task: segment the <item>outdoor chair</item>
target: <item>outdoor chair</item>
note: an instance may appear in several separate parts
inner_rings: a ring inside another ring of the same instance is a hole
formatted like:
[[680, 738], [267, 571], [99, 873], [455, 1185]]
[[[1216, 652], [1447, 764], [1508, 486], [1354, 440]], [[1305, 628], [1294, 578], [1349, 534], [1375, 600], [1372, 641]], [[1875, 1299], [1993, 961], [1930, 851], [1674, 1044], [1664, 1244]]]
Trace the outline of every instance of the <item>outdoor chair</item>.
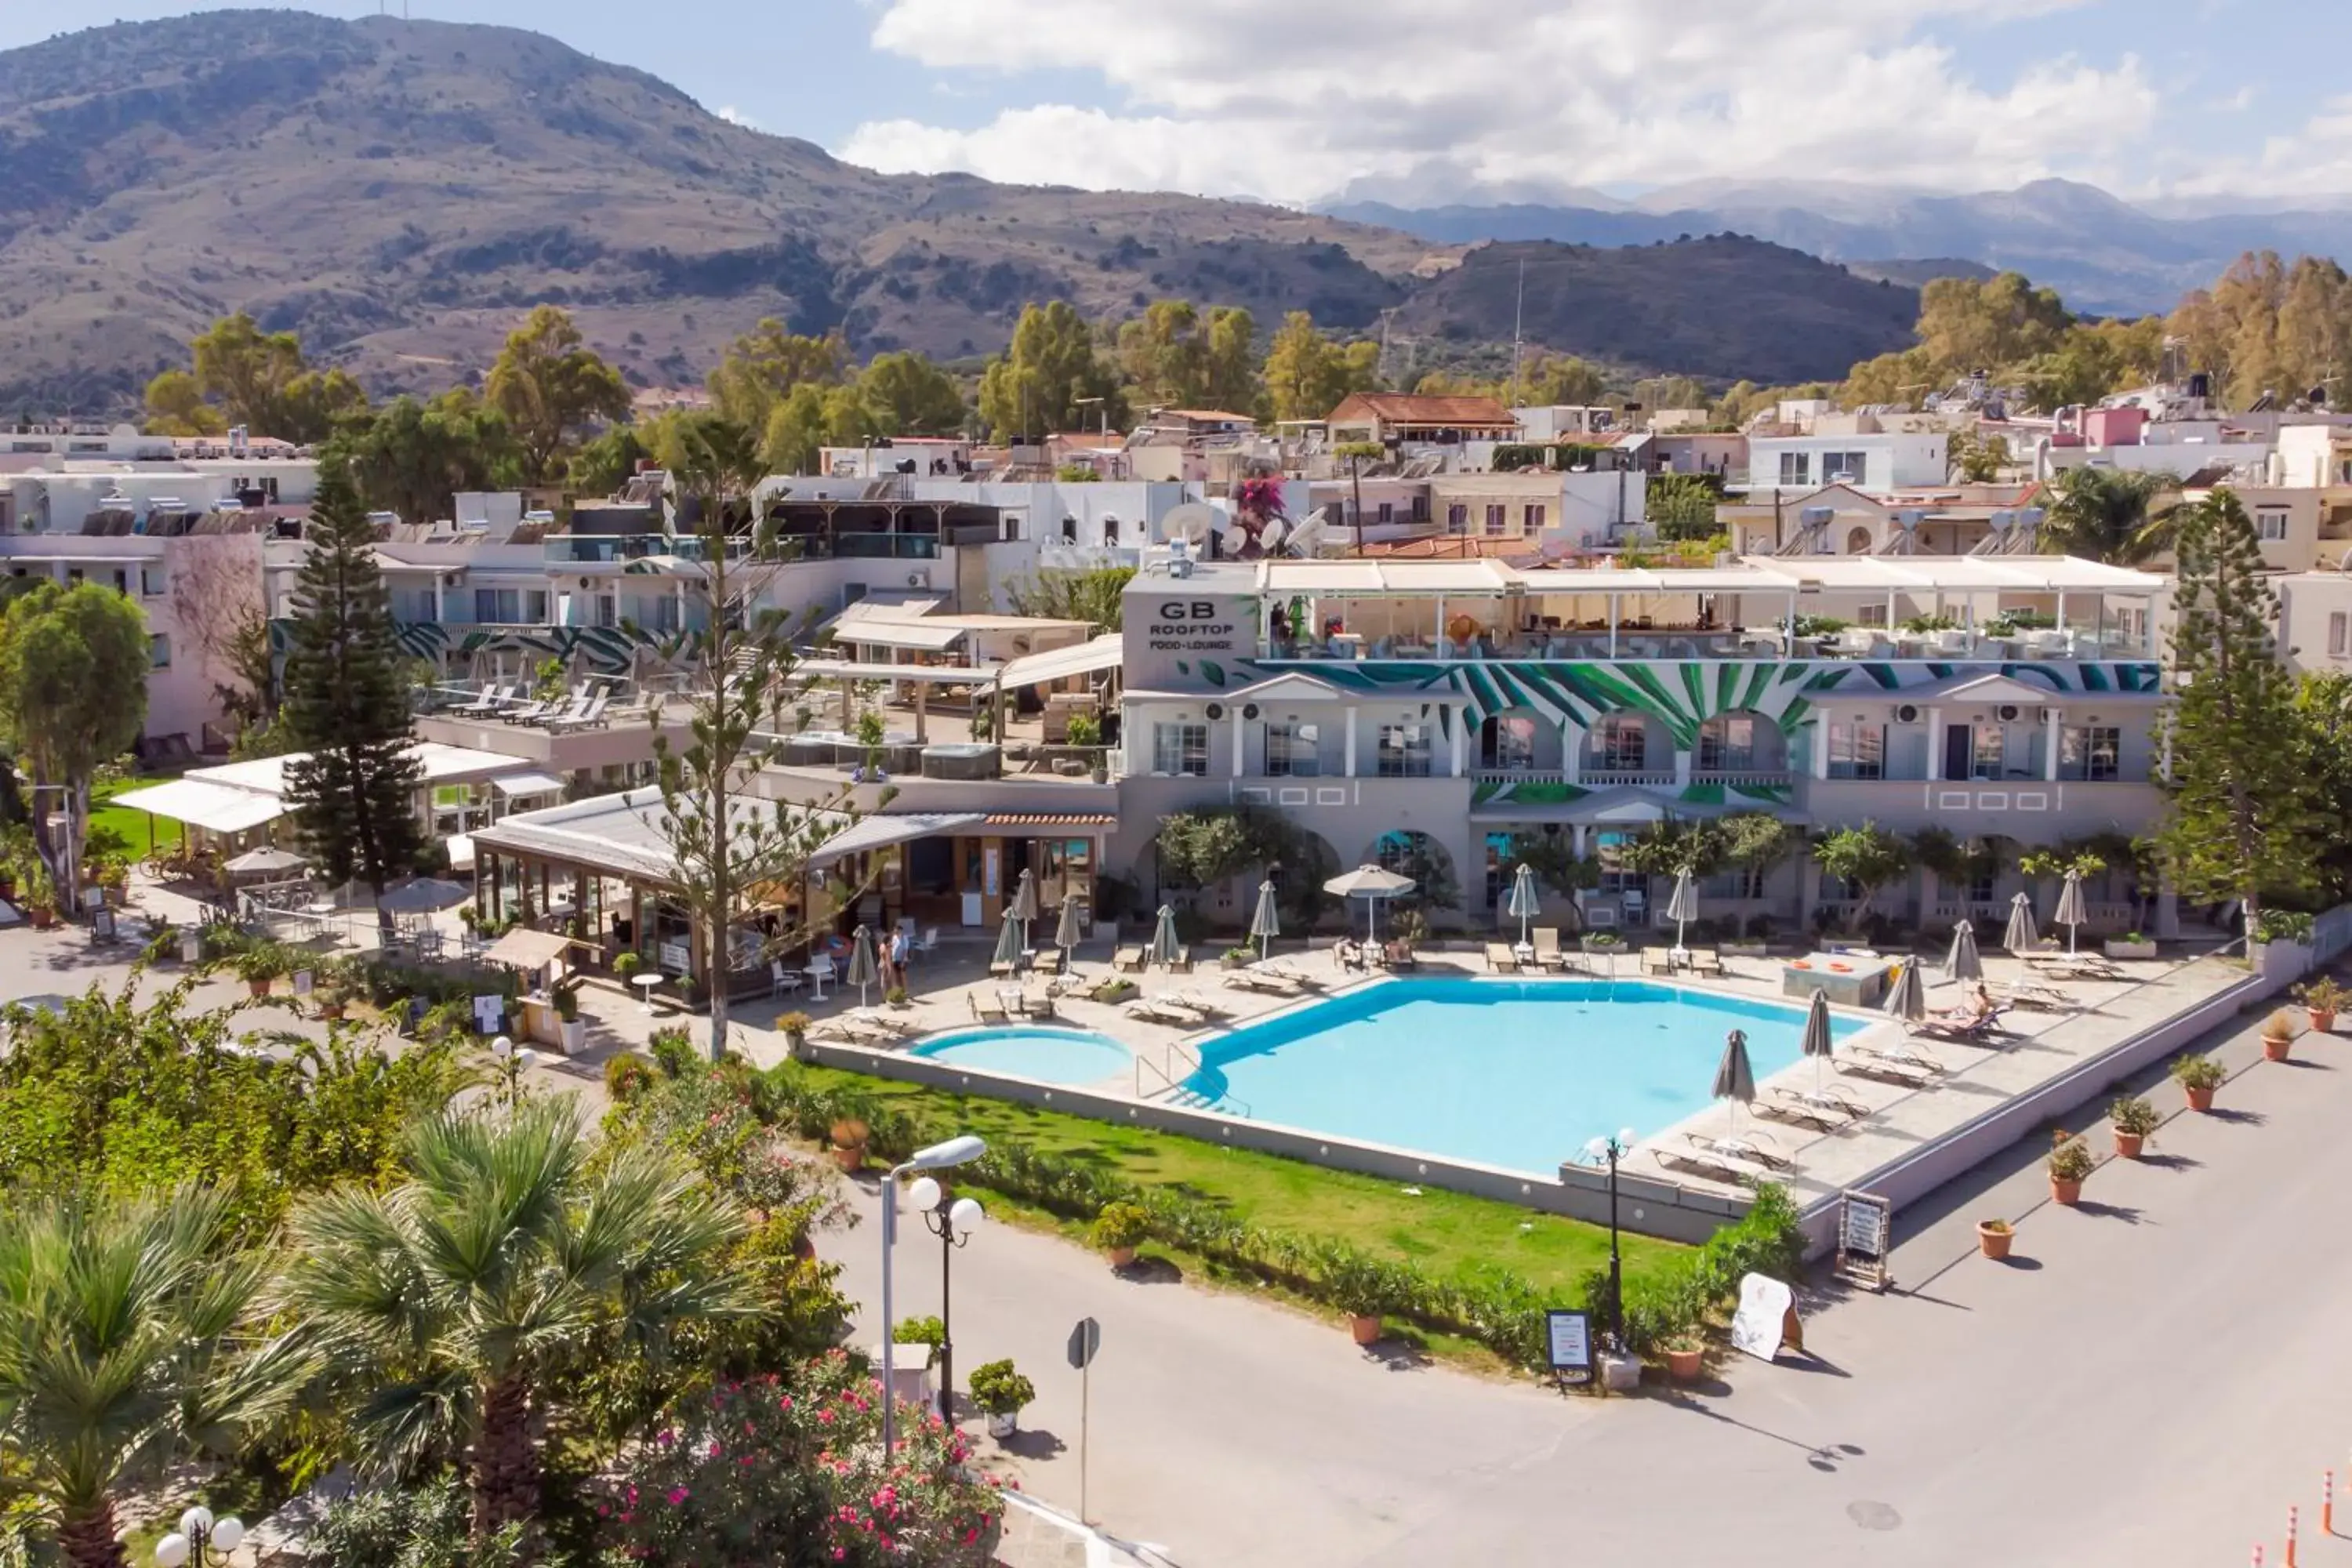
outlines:
[[1063, 949], [1055, 947], [1041, 950], [1034, 965], [1035, 972], [1043, 975], [1057, 975], [1063, 973], [1066, 963], [1066, 954]]
[[1645, 947], [1641, 950], [1641, 966], [1643, 973], [1671, 974], [1674, 968], [1673, 954], [1671, 949], [1656, 947]]
[[1537, 928], [1533, 932], [1533, 945], [1537, 965], [1540, 968], [1564, 970], [1568, 967], [1568, 956], [1562, 950], [1560, 943], [1560, 931], [1557, 928]]
[[1687, 956], [1688, 966], [1694, 973], [1721, 978], [1726, 971], [1719, 952], [1715, 950], [1699, 949], [1690, 951]]
[[1409, 942], [1398, 938], [1388, 942], [1383, 946], [1380, 960], [1382, 967], [1394, 971], [1409, 971], [1417, 967], [1417, 959]]
[[1001, 1003], [992, 998], [984, 1002], [977, 992], [967, 992], [967, 1001], [975, 1021], [984, 1024], [1002, 1024], [1009, 1022], [1009, 1012]]
[[802, 986], [803, 978], [799, 973], [788, 968], [779, 958], [770, 962], [771, 984], [770, 996], [796, 993]]
[[1189, 973], [1193, 965], [1189, 945], [1180, 945], [1168, 966], [1171, 973]]
[[1485, 943], [1485, 956], [1491, 971], [1496, 973], [1517, 973], [1520, 966], [1517, 959], [1510, 944], [1499, 942]]

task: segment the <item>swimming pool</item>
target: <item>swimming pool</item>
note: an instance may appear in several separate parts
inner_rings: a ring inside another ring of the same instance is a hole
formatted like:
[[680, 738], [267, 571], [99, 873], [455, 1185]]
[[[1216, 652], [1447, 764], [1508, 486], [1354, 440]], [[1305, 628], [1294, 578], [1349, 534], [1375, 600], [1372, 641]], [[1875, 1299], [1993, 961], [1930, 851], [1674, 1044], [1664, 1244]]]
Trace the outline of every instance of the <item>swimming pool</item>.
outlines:
[[1127, 1046], [1109, 1037], [1083, 1029], [1017, 1025], [953, 1030], [924, 1039], [910, 1048], [909, 1054], [974, 1069], [1007, 1074], [1058, 1085], [1087, 1086], [1131, 1071], [1132, 1056]]
[[[1227, 1114], [1511, 1170], [1549, 1174], [1593, 1139], [1626, 1128], [1649, 1136], [1705, 1108], [1727, 1031], [1741, 1028], [1758, 1079], [1799, 1060], [1804, 1012], [1794, 1007], [1647, 982], [1401, 977], [1234, 1031], [1203, 1044], [1201, 1068], [1183, 1082], [1189, 1097]], [[1832, 1015], [1832, 1037], [1842, 1039], [1869, 1026], [1868, 1021]]]

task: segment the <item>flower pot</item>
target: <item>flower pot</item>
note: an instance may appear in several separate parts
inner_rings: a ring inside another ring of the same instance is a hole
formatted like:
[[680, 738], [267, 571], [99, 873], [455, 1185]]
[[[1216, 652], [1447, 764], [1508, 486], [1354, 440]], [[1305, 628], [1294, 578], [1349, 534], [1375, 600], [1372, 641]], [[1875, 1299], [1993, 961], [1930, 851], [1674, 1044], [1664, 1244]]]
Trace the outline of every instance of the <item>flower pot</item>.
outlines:
[[256, 998], [267, 997], [270, 994], [272, 981], [265, 980], [251, 980], [247, 982], [250, 995]]
[[2050, 1182], [2052, 1199], [2058, 1205], [2072, 1206], [2079, 1202], [2083, 1183], [2079, 1180], [2064, 1180], [2053, 1176]]
[[1980, 1222], [1977, 1227], [1981, 1255], [1990, 1259], [2003, 1260], [2009, 1258], [2014, 1237], [2012, 1231], [2007, 1229], [1996, 1230]]
[[1351, 1338], [1357, 1345], [1369, 1346], [1381, 1338], [1381, 1321], [1379, 1316], [1356, 1314], [1350, 1317]]
[[986, 1418], [987, 1432], [992, 1437], [1001, 1439], [1014, 1436], [1018, 1430], [1018, 1412], [1002, 1413], [989, 1413]]
[[837, 1165], [845, 1173], [855, 1174], [863, 1169], [865, 1162], [865, 1144], [853, 1145], [835, 1145], [832, 1151]]
[[1697, 1347], [1670, 1347], [1666, 1352], [1669, 1376], [1676, 1383], [1689, 1383], [1696, 1380], [1701, 1372], [1703, 1352]]
[[30, 922], [36, 930], [47, 930], [51, 928], [55, 921], [55, 910], [42, 906], [34, 906], [27, 912]]
[[2265, 1059], [2275, 1062], [2288, 1059], [2293, 1041], [2288, 1037], [2264, 1035], [2262, 1041]]
[[343, 1003], [322, 1003], [320, 1006], [320, 1018], [326, 1020], [341, 1020], [344, 1016], [346, 1008]]
[[1112, 1247], [1106, 1249], [1108, 1260], [1113, 1269], [1125, 1269], [1135, 1263], [1139, 1250], [1133, 1247]]
[[585, 1047], [585, 1020], [572, 1018], [560, 1021], [561, 1048], [566, 1056], [579, 1054]]
[[2115, 1151], [2118, 1158], [2137, 1161], [2141, 1155], [2146, 1135], [2116, 1130], [2114, 1133]]
[[2184, 1091], [2189, 1109], [2197, 1112], [2207, 1112], [2211, 1110], [2216, 1090], [2210, 1087], [2185, 1087]]
[[2336, 1014], [2333, 1010], [2322, 1010], [2315, 1008], [2306, 1008], [2311, 1031], [2323, 1033], [2331, 1032], [2335, 1025]]
[[2153, 941], [2137, 942], [2110, 940], [2105, 943], [2105, 952], [2110, 958], [2121, 960], [2154, 960], [2158, 955], [2157, 945]]

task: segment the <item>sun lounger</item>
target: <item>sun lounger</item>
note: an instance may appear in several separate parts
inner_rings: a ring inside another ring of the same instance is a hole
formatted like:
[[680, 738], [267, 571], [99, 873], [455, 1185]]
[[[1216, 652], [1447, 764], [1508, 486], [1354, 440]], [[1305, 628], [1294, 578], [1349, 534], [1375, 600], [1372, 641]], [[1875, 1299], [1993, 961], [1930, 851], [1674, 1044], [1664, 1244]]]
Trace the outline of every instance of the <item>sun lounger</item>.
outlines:
[[1682, 1135], [1685, 1142], [1700, 1152], [1726, 1159], [1742, 1161], [1777, 1170], [1785, 1170], [1794, 1163], [1761, 1134], [1718, 1137], [1711, 1134], [1686, 1131]]
[[508, 703], [514, 690], [512, 687], [494, 684], [484, 689], [475, 700], [457, 706], [450, 710], [453, 715], [470, 716], [488, 715], [496, 711]]
[[1509, 944], [1497, 942], [1485, 944], [1486, 958], [1491, 971], [1497, 973], [1517, 973], [1520, 966]]
[[1944, 1070], [1941, 1062], [1904, 1047], [1876, 1047], [1860, 1045], [1849, 1045], [1832, 1058], [1833, 1064], [1847, 1068], [1851, 1063], [1850, 1070], [1888, 1072], [1909, 1079], [1927, 1079], [1940, 1075]]
[[1192, 965], [1192, 962], [1189, 945], [1180, 945], [1169, 967], [1171, 972], [1191, 972]]
[[2026, 963], [2035, 973], [2054, 976], [2098, 980], [2122, 980], [2128, 977], [2102, 954], [2050, 952], [2028, 954]]
[[1385, 943], [1379, 960], [1383, 968], [1402, 971], [1417, 968], [1417, 959], [1409, 942], [1401, 939]]
[[607, 722], [604, 714], [610, 700], [608, 693], [600, 691], [577, 711], [546, 721], [544, 727], [552, 731], [567, 731], [577, 729], [604, 728]]
[[1140, 972], [1146, 967], [1147, 951], [1143, 946], [1130, 946], [1117, 950], [1113, 958], [1114, 968], [1121, 971]]
[[506, 709], [492, 715], [504, 723], [527, 723], [542, 717], [558, 705], [546, 700], [533, 699], [517, 707]]
[[1216, 1018], [1227, 1016], [1231, 1010], [1189, 989], [1165, 994], [1160, 998], [1163, 1002], [1191, 1010], [1207, 1018]]
[[2000, 1032], [2000, 1020], [2007, 1009], [1998, 1005], [1987, 1012], [1959, 1016], [1931, 1016], [1911, 1025], [1914, 1033], [1961, 1043], [1980, 1043]]
[[1671, 1170], [1693, 1171], [1717, 1181], [1737, 1184], [1752, 1184], [1770, 1179], [1772, 1173], [1765, 1167], [1704, 1149], [1657, 1147], [1652, 1151], [1658, 1163]]
[[1569, 963], [1569, 955], [1562, 951], [1560, 944], [1560, 933], [1558, 928], [1537, 928], [1532, 934], [1536, 963], [1539, 968], [1565, 970]]
[[1687, 962], [1693, 973], [1721, 978], [1725, 973], [1723, 962], [1718, 952], [1715, 950], [1699, 949], [1690, 951]]
[[967, 993], [968, 1003], [976, 1021], [982, 1023], [1009, 1023], [1009, 1013], [1002, 1003], [992, 998], [984, 1001], [975, 993]]
[[2000, 1001], [2010, 1005], [2046, 1011], [2075, 1011], [2079, 1005], [2058, 988], [2028, 982], [2018, 982], [2000, 986], [1995, 993]]
[[908, 1031], [908, 1025], [903, 1020], [869, 1009], [856, 1009], [845, 1016], [851, 1021], [864, 1027], [890, 1035], [895, 1037], [903, 1037]]
[[1296, 969], [1286, 958], [1262, 961], [1251, 966], [1255, 972], [1286, 981], [1303, 989], [1319, 989], [1322, 983], [1318, 977]]
[[1057, 948], [1050, 948], [1041, 951], [1034, 965], [1035, 972], [1043, 975], [1059, 975], [1064, 972], [1066, 963], [1066, 955], [1064, 950]]
[[1300, 987], [1291, 978], [1251, 967], [1226, 973], [1223, 983], [1229, 987], [1265, 994], [1294, 996], [1299, 994]]
[[1157, 998], [1139, 998], [1129, 1003], [1123, 1010], [1125, 1016], [1145, 1021], [1187, 1027], [1196, 1026], [1200, 1020], [1198, 1016], [1178, 1007], [1170, 1006]]
[[1017, 965], [1013, 960], [992, 960], [989, 966], [989, 973], [992, 978], [1009, 978], [1016, 973]]
[[1671, 949], [1656, 947], [1644, 947], [1641, 952], [1641, 963], [1643, 973], [1672, 973], [1674, 966], [1674, 960]]
[[1804, 1089], [1772, 1087], [1754, 1107], [1759, 1112], [1832, 1131], [1871, 1113], [1866, 1103], [1830, 1088]]

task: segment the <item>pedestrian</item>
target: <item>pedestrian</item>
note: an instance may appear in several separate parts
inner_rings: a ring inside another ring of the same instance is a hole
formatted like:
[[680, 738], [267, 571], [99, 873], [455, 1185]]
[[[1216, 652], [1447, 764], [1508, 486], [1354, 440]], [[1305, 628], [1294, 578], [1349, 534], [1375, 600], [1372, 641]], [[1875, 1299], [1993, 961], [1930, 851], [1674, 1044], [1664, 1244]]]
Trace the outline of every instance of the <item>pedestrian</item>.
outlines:
[[889, 943], [890, 963], [900, 977], [898, 983], [903, 988], [906, 984], [906, 973], [911, 952], [911, 946], [906, 927], [901, 925], [894, 929]]

